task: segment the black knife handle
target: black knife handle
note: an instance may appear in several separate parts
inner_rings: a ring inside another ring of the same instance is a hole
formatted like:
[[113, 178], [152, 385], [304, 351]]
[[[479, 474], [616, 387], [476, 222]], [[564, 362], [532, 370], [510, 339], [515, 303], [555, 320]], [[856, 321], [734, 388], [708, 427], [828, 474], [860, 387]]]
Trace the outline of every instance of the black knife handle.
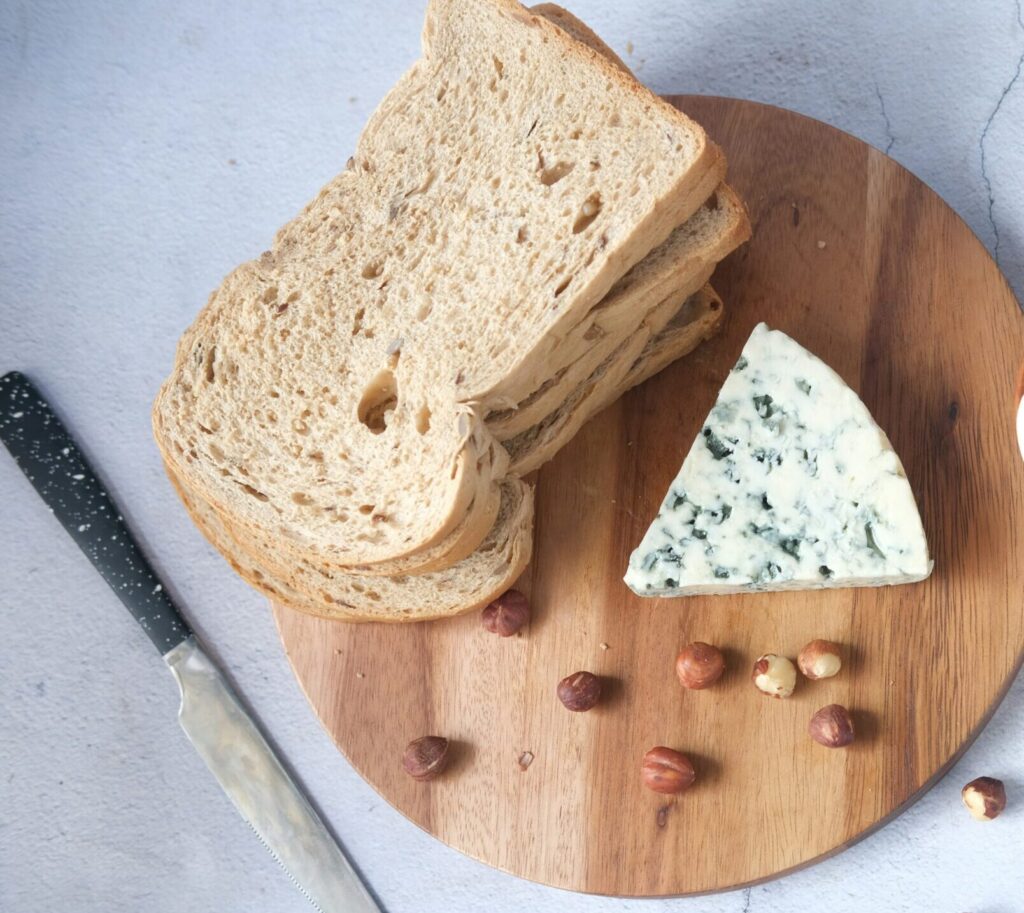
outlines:
[[136, 544], [122, 516], [69, 433], [31, 382], [17, 371], [0, 377], [0, 438], [46, 504], [145, 631], [160, 653], [165, 654], [191, 635], [190, 628]]

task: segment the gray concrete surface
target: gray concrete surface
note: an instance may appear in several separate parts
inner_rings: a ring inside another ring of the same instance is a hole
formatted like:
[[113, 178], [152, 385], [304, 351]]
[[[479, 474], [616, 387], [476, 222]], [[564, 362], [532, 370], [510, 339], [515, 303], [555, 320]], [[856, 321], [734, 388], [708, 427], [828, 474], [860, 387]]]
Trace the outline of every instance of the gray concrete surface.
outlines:
[[[169, 366], [177, 337], [226, 271], [264, 249], [274, 230], [343, 166], [367, 113], [416, 55], [423, 0], [267, 2], [5, 0], [0, 15], [0, 372], [17, 367], [33, 375], [71, 423], [203, 636], [230, 672], [391, 913], [488, 910], [613, 911], [926, 910], [1008, 913], [1024, 908], [1024, 682], [1018, 682], [987, 729], [950, 776], [894, 824], [832, 860], [773, 883], [712, 898], [641, 902], [570, 895], [518, 880], [468, 860], [419, 831], [379, 798], [348, 766], [316, 724], [287, 666], [265, 603], [231, 573], [189, 524], [162, 474], [148, 430], [150, 399]], [[145, 638], [24, 483], [6, 453], [0, 453], [0, 905], [3, 911], [304, 911], [306, 906], [233, 810], [175, 725], [175, 685]], [[1024, 291], [1024, 23], [1019, 2], [772, 0], [578, 0], [573, 5], [655, 89], [742, 96], [786, 106], [842, 127], [889, 152], [943, 195], [995, 254], [1019, 295]], [[1003, 776], [1017, 806], [992, 825], [976, 825], [959, 808], [959, 785], [980, 773]]]

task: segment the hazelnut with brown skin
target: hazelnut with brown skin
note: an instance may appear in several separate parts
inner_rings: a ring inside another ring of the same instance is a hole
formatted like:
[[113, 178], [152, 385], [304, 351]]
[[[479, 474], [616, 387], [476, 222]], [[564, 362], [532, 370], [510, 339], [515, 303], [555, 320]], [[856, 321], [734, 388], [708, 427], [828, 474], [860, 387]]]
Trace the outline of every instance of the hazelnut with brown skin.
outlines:
[[591, 673], [586, 671], [579, 671], [562, 679], [557, 686], [557, 696], [564, 706], [572, 712], [584, 712], [590, 710], [598, 703], [601, 693], [601, 679]]
[[1003, 782], [995, 778], [989, 777], [979, 777], [964, 786], [961, 793], [963, 802], [972, 816], [978, 821], [987, 821], [996, 818], [1006, 808], [1006, 794]]
[[701, 642], [694, 642], [683, 648], [676, 660], [676, 672], [680, 682], [686, 689], [699, 690], [712, 686], [722, 675], [726, 666], [723, 655], [717, 647]]
[[692, 762], [683, 754], [675, 750], [662, 746], [651, 748], [644, 756], [642, 766], [642, 776], [643, 784], [652, 791], [663, 794], [675, 794], [683, 792], [695, 782], [696, 775]]
[[842, 662], [838, 645], [827, 640], [817, 639], [807, 644], [799, 653], [797, 662], [800, 670], [808, 680], [818, 680], [834, 676], [841, 670]]
[[404, 770], [409, 776], [418, 781], [425, 781], [432, 780], [443, 772], [447, 764], [449, 747], [448, 739], [437, 736], [426, 736], [414, 740], [408, 744], [404, 752], [402, 762]]
[[854, 725], [849, 711], [840, 704], [830, 704], [817, 711], [811, 719], [808, 725], [809, 734], [817, 743], [829, 748], [842, 748], [854, 742]]
[[767, 695], [777, 698], [787, 698], [793, 693], [796, 683], [796, 669], [791, 660], [785, 657], [774, 654], [764, 654], [757, 659], [752, 670], [752, 681], [759, 691]]
[[530, 606], [526, 596], [513, 588], [500, 596], [483, 609], [481, 616], [481, 623], [486, 630], [499, 636], [506, 637], [512, 636], [528, 623], [530, 616]]

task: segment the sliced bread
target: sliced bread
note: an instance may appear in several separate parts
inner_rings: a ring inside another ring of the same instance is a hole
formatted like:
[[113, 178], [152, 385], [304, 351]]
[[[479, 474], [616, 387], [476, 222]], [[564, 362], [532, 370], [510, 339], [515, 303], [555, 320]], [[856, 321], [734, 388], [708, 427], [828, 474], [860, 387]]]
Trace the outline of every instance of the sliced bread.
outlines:
[[723, 184], [688, 221], [673, 232], [668, 241], [652, 252], [626, 275], [596, 308], [585, 332], [573, 331], [564, 341], [564, 348], [575, 345], [579, 353], [515, 408], [488, 415], [487, 426], [499, 440], [507, 440], [524, 431], [555, 410], [642, 322], [646, 322], [655, 336], [662, 327], [650, 322], [648, 313], [668, 297], [684, 300], [707, 282], [716, 264], [750, 237], [750, 224], [744, 205], [732, 189]]
[[[366, 578], [333, 571], [305, 562], [296, 563], [287, 576], [266, 568], [252, 553], [254, 548], [208, 504], [190, 495], [168, 466], [168, 472], [193, 522], [240, 576], [273, 601], [304, 613], [345, 621], [411, 622], [445, 617], [482, 607], [507, 590], [528, 564], [532, 544], [533, 494], [531, 486], [511, 480], [501, 484], [502, 502], [496, 523], [479, 547], [470, 556], [444, 571], [412, 576]], [[257, 550], [264, 554], [273, 548], [273, 542], [264, 542]]]
[[[672, 361], [686, 354], [717, 331], [722, 315], [721, 299], [707, 286], [685, 303], [670, 299], [665, 306], [668, 311], [665, 321], [673, 325], [665, 341], [660, 343], [657, 336], [642, 328], [615, 353], [597, 368], [585, 384], [580, 385], [561, 407], [542, 421], [503, 443], [511, 458], [510, 474], [524, 476], [538, 469], [568, 443], [588, 420], [613, 402], [627, 389], [656, 372], [647, 369], [644, 354], [649, 344], [659, 370]], [[672, 314], [679, 314], [679, 322], [673, 322]]]
[[189, 490], [249, 533], [292, 543], [311, 558], [355, 565], [399, 558], [443, 542], [505, 472], [482, 417], [493, 403], [516, 402], [537, 387], [546, 353], [593, 308], [615, 281], [692, 213], [721, 178], [722, 158], [700, 128], [558, 28], [507, 0], [432, 0], [424, 31], [424, 57], [400, 81], [368, 123], [350, 167], [278, 235], [273, 250], [229, 276], [181, 342], [175, 367], [155, 406], [154, 428], [164, 456]]
[[[510, 587], [528, 564], [532, 544], [533, 490], [527, 484], [508, 481], [501, 486], [502, 500], [496, 522], [479, 548], [464, 560], [443, 571], [423, 574], [369, 579], [298, 560], [287, 572], [268, 567], [261, 557], [274, 553], [274, 542], [250, 542], [208, 504], [190, 495], [168, 466], [168, 472], [190, 516], [209, 541], [244, 579], [275, 602], [305, 613], [343, 621], [415, 621], [443, 617], [479, 608]], [[607, 391], [602, 403], [606, 405], [631, 386], [648, 377], [688, 351], [711, 332], [722, 302], [708, 286], [685, 302], [662, 333], [646, 345], [618, 391]]]

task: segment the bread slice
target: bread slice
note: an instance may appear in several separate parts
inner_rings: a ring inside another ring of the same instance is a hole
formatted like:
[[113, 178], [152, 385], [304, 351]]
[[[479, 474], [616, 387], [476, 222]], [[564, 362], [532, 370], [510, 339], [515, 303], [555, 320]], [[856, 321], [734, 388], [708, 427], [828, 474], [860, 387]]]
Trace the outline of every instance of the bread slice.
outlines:
[[[274, 553], [274, 542], [249, 542], [209, 505], [190, 495], [168, 465], [168, 474], [192, 519], [215, 548], [244, 579], [269, 598], [282, 605], [309, 614], [342, 621], [417, 621], [449, 616], [482, 607], [510, 587], [528, 564], [532, 545], [533, 489], [525, 483], [503, 482], [501, 510], [483, 543], [472, 555], [444, 571], [415, 575], [369, 579], [299, 561], [286, 573], [268, 567], [259, 557]], [[659, 336], [649, 342], [617, 391], [607, 391], [606, 400], [591, 400], [600, 408], [694, 347], [694, 338], [709, 334], [722, 302], [708, 285], [684, 304]]]
[[[559, 367], [541, 386], [512, 408], [488, 415], [488, 428], [501, 440], [506, 440], [530, 428], [554, 410], [638, 327], [645, 314], [671, 294], [686, 298], [706, 283], [715, 264], [750, 237], [750, 227], [745, 208], [732, 189], [723, 184], [688, 222], [673, 231], [668, 240], [621, 278], [588, 318], [576, 327], [549, 357]], [[623, 71], [632, 75], [627, 66], [597, 34], [571, 13], [556, 4], [546, 3], [531, 7], [531, 11], [553, 22], [575, 39], [605, 56]]]
[[[716, 264], [750, 237], [750, 224], [744, 205], [732, 189], [724, 183], [689, 220], [673, 232], [669, 239], [623, 277], [595, 310], [596, 315], [586, 334], [577, 337], [583, 353], [557, 372], [514, 409], [490, 414], [486, 424], [499, 440], [507, 440], [524, 431], [558, 408], [586, 378], [645, 321], [654, 336], [662, 328], [649, 320], [650, 311], [668, 297], [682, 302], [707, 282]], [[565, 341], [566, 346], [573, 344], [573, 333]]]
[[[533, 492], [530, 486], [510, 479], [501, 485], [502, 504], [494, 527], [473, 554], [445, 571], [412, 576], [365, 578], [332, 571], [304, 562], [296, 563], [288, 576], [267, 570], [252, 554], [251, 543], [246, 543], [210, 505], [190, 495], [168, 466], [168, 473], [193, 522], [243, 579], [273, 601], [302, 612], [336, 620], [395, 622], [421, 621], [450, 616], [485, 606], [512, 585], [528, 563], [532, 546]], [[261, 554], [273, 548], [273, 542], [260, 543]]]
[[534, 426], [505, 442], [511, 461], [510, 474], [524, 476], [538, 469], [568, 443], [589, 419], [612, 403], [626, 390], [655, 373], [645, 361], [648, 355], [656, 359], [650, 363], [659, 370], [672, 361], [691, 351], [717, 331], [722, 315], [721, 299], [707, 286], [684, 304], [672, 299], [664, 304], [668, 314], [664, 319], [672, 325], [664, 340], [644, 327], [599, 366], [584, 385], [579, 386], [562, 407]]
[[657, 335], [650, 339], [626, 375], [614, 398], [643, 383], [695, 348], [694, 338], [699, 337], [698, 344], [710, 338], [718, 331], [724, 311], [721, 298], [710, 285], [706, 285], [698, 294], [691, 296]]
[[531, 12], [544, 18], [558, 26], [575, 40], [599, 53], [621, 70], [633, 76], [631, 71], [623, 61], [600, 36], [568, 10], [554, 3], [540, 3], [529, 8]]
[[464, 522], [468, 510], [505, 476], [502, 458], [482, 419], [494, 403], [518, 402], [541, 382], [545, 354], [600, 301], [613, 283], [693, 212], [721, 179], [722, 158], [697, 125], [552, 25], [509, 0], [431, 0], [424, 30], [424, 54], [386, 98], [363, 132], [351, 168], [335, 179], [277, 237], [272, 251], [230, 274], [181, 342], [174, 370], [155, 403], [154, 429], [162, 451], [187, 488], [248, 532], [287, 542], [309, 558], [347, 565], [378, 563], [436, 546]]

